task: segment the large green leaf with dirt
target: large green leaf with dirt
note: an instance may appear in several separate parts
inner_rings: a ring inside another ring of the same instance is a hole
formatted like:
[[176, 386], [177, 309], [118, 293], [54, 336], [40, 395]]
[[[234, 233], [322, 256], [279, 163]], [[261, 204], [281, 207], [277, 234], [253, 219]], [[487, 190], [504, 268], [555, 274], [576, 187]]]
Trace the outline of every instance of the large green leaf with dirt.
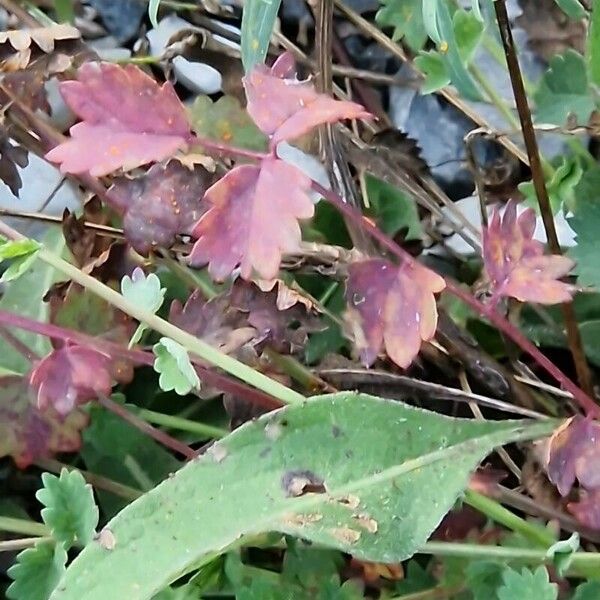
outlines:
[[[512, 441], [534, 438], [550, 433], [557, 423], [550, 421], [474, 421], [450, 418], [393, 401], [352, 393], [343, 393], [316, 398], [275, 411], [245, 425], [211, 447], [209, 451], [133, 503], [108, 523], [105, 531], [76, 558], [52, 596], [52, 600], [103, 600], [107, 598], [147, 599], [207, 559], [246, 538], [272, 531], [292, 535], [325, 546], [341, 550], [364, 560], [391, 563], [408, 558], [420, 548], [466, 486], [471, 472], [494, 447]], [[101, 544], [103, 537], [112, 539], [110, 545]]]

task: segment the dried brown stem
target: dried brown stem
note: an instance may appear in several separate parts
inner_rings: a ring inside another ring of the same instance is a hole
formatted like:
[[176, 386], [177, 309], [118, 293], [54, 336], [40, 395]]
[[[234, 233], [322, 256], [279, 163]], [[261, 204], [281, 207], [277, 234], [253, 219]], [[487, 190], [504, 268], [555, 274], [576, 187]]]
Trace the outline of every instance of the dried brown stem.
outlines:
[[[562, 254], [555, 226], [549, 197], [546, 186], [543, 168], [522, 75], [518, 60], [506, 7], [505, 0], [495, 0], [494, 5], [507, 64], [531, 170], [533, 183], [550, 249], [555, 254]], [[564, 303], [562, 307], [569, 348], [571, 352], [580, 385], [589, 396], [594, 396], [591, 372], [587, 363], [580, 333], [572, 303]]]

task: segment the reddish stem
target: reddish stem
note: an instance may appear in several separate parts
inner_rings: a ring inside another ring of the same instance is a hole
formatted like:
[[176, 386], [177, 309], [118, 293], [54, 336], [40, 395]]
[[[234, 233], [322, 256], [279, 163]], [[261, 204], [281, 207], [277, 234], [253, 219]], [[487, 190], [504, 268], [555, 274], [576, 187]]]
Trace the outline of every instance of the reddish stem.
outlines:
[[[154, 362], [154, 357], [151, 353], [140, 350], [128, 349], [116, 343], [48, 323], [39, 322], [8, 311], [0, 310], [0, 324], [33, 332], [50, 338], [73, 342], [98, 348], [113, 356], [119, 356], [137, 364], [152, 366]], [[271, 410], [281, 407], [282, 403], [270, 396], [209, 369], [199, 363], [192, 357], [191, 361], [195, 363], [195, 368], [201, 381], [212, 387], [233, 395], [258, 406]]]
[[204, 148], [214, 151], [221, 154], [230, 155], [237, 155], [261, 161], [266, 158], [273, 155], [273, 152], [267, 153], [251, 150], [244, 148], [232, 146], [225, 143], [218, 142], [214, 140], [194, 135], [190, 135], [190, 142], [199, 144]]
[[[596, 418], [600, 417], [600, 407], [581, 389], [549, 359], [517, 328], [491, 307], [486, 306], [451, 280], [445, 278], [447, 290], [489, 321], [528, 354], [567, 391], [571, 393], [583, 410], [590, 416]], [[345, 203], [333, 192], [313, 181], [312, 189], [319, 193], [342, 214], [369, 233], [384, 247], [403, 261], [412, 264], [416, 262], [414, 258], [399, 246], [368, 219], [363, 216], [357, 209]]]
[[171, 449], [184, 456], [189, 460], [195, 459], [198, 453], [182, 442], [174, 438], [160, 429], [154, 427], [128, 410], [122, 405], [103, 395], [98, 395], [98, 403], [107, 410], [113, 413], [132, 426], [164, 446]]
[[4, 327], [0, 327], [0, 337], [2, 337], [18, 352], [31, 363], [36, 360], [40, 358], [25, 344]]

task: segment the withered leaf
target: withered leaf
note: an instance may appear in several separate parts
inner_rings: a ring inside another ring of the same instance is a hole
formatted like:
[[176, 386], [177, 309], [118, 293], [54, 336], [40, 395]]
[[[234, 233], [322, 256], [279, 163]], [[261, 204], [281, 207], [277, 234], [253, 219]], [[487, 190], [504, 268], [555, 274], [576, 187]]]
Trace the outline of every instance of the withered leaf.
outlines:
[[133, 179], [119, 178], [108, 191], [110, 200], [124, 212], [123, 227], [127, 239], [136, 251], [146, 256], [153, 246], [167, 248], [174, 244], [178, 234], [189, 234], [205, 209], [200, 201], [211, 180], [210, 174], [203, 167], [187, 168], [176, 161], [170, 161], [166, 166], [159, 164], [152, 166], [143, 176]]
[[25, 468], [39, 458], [49, 458], [58, 453], [77, 451], [81, 446], [81, 431], [87, 426], [88, 418], [81, 410], [73, 410], [66, 418], [62, 418], [52, 406], [41, 411], [36, 405], [26, 381], [19, 377], [2, 377], [0, 381], [0, 456], [12, 456], [18, 467]]
[[408, 367], [417, 355], [423, 342], [433, 338], [437, 325], [437, 311], [434, 294], [443, 290], [445, 286], [444, 280], [432, 271], [417, 264], [396, 266], [385, 259], [374, 259], [350, 264], [346, 295], [349, 306], [348, 317], [355, 335], [355, 341], [363, 362], [367, 366], [372, 364], [383, 346], [391, 359], [402, 368]]
[[120, 168], [128, 170], [147, 163], [159, 161], [171, 156], [190, 141], [191, 133], [185, 109], [169, 81], [160, 86], [135, 65], [120, 66], [108, 63], [93, 63], [89, 62], [78, 69], [77, 80], [62, 82], [59, 88], [66, 103], [83, 120], [70, 129], [71, 138], [50, 151], [45, 158], [60, 165], [63, 173], [79, 173], [88, 172], [94, 176], [102, 176]]
[[206, 301], [199, 292], [195, 290], [183, 306], [177, 299], [173, 301], [170, 308], [169, 321], [178, 327], [187, 331], [206, 342], [218, 348], [223, 352], [229, 354], [234, 353], [245, 344], [254, 339], [257, 334], [256, 329], [248, 324], [247, 314], [231, 306], [231, 301], [227, 293]]
[[54, 51], [56, 41], [77, 39], [81, 37], [81, 32], [75, 27], [64, 23], [44, 27], [4, 31], [0, 33], [0, 44], [4, 44], [8, 43], [17, 51], [21, 51], [29, 48], [33, 42], [44, 52], [49, 53]]
[[244, 165], [234, 168], [208, 190], [204, 196], [209, 208], [196, 225], [192, 234], [197, 240], [190, 255], [190, 264], [194, 266], [208, 265], [211, 276], [217, 280], [225, 280], [239, 265], [243, 279], [250, 279], [255, 271], [262, 279], [274, 279], [278, 272], [282, 254], [298, 251], [301, 235], [298, 219], [308, 219], [314, 215], [314, 206], [307, 193], [312, 182], [306, 175], [293, 166], [277, 158], [267, 157], [258, 165]]
[[324, 94], [317, 93], [314, 84], [308, 80], [302, 82], [297, 79], [293, 56], [288, 51], [280, 56], [271, 68], [259, 64], [243, 78], [243, 82], [247, 97], [247, 110], [254, 121], [262, 131], [271, 137], [271, 145], [296, 138], [308, 132], [320, 124], [331, 123], [344, 119], [354, 119], [367, 118], [371, 116], [361, 105], [347, 101], [338, 101]]
[[25, 168], [28, 164], [28, 152], [23, 148], [17, 145], [14, 145], [5, 133], [0, 133], [0, 178], [9, 188], [14, 195], [17, 197], [22, 186], [22, 180], [19, 172], [18, 167]]
[[600, 423], [581, 416], [575, 416], [554, 432], [550, 441], [548, 467], [547, 467], [549, 478], [556, 486], [561, 495], [566, 496], [570, 491], [577, 478], [581, 485], [589, 489], [600, 488], [600, 470], [598, 466], [600, 462]]
[[230, 297], [231, 305], [247, 314], [248, 324], [256, 328], [258, 340], [263, 340], [267, 342], [275, 349], [281, 352], [294, 352], [303, 347], [306, 342], [308, 333], [321, 330], [323, 326], [315, 314], [308, 310], [305, 305], [298, 303], [283, 310], [278, 307], [279, 292], [274, 289], [268, 292], [263, 292], [254, 284], [236, 281], [231, 290]]
[[66, 345], [54, 350], [35, 365], [30, 374], [29, 381], [37, 396], [37, 405], [40, 411], [52, 406], [60, 416], [68, 415], [79, 405], [84, 404], [96, 398], [100, 395], [106, 396], [110, 395], [112, 387], [111, 366], [111, 357], [93, 348], [79, 345]]
[[510, 200], [502, 218], [498, 209], [493, 212], [489, 225], [483, 232], [483, 253], [485, 269], [489, 277], [493, 296], [509, 296], [521, 301], [551, 304], [570, 301], [574, 291], [574, 287], [558, 280], [572, 269], [574, 262], [567, 257], [555, 255], [544, 255], [544, 245], [533, 239], [536, 220], [534, 209], [526, 209], [517, 219], [517, 202]]

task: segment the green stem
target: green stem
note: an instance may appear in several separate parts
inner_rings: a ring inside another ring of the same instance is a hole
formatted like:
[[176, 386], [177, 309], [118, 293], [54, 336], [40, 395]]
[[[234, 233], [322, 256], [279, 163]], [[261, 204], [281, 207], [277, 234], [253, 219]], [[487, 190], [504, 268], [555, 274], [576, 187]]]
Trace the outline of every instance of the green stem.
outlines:
[[31, 536], [47, 536], [51, 533], [49, 528], [44, 524], [24, 519], [0, 516], [0, 531], [2, 531], [14, 533]]
[[[517, 561], [530, 564], [543, 563], [552, 563], [552, 558], [548, 557], [545, 550], [540, 550], [503, 546], [495, 546], [463, 543], [427, 542], [417, 553], [435, 555], [479, 559], [488, 558], [502, 560]], [[572, 559], [571, 567], [575, 569], [589, 567], [600, 568], [600, 553], [582, 552], [576, 552], [571, 555]]]
[[138, 415], [146, 421], [153, 424], [191, 433], [198, 434], [202, 439], [211, 438], [221, 438], [227, 435], [229, 431], [225, 429], [190, 420], [182, 417], [170, 415], [146, 409], [138, 409]]
[[505, 118], [507, 122], [512, 128], [519, 129], [520, 125], [518, 119], [505, 99], [500, 96], [484, 74], [481, 71], [476, 65], [470, 65], [469, 70], [471, 74], [483, 90], [488, 97], [489, 100]]
[[[56, 269], [77, 283], [126, 313], [163, 335], [172, 339], [200, 358], [276, 398], [286, 405], [305, 401], [305, 397], [297, 392], [268, 377], [239, 361], [223, 353], [201, 340], [152, 313], [129, 301], [120, 294], [82, 271], [47, 249], [43, 246], [38, 253], [38, 258]], [[22, 235], [0, 221], [0, 233], [11, 239], [25, 239]]]
[[555, 543], [556, 539], [549, 531], [516, 515], [496, 501], [473, 490], [466, 490], [464, 497], [464, 502], [487, 516], [494, 521], [503, 525], [514, 532], [519, 533], [535, 544], [547, 548]]

